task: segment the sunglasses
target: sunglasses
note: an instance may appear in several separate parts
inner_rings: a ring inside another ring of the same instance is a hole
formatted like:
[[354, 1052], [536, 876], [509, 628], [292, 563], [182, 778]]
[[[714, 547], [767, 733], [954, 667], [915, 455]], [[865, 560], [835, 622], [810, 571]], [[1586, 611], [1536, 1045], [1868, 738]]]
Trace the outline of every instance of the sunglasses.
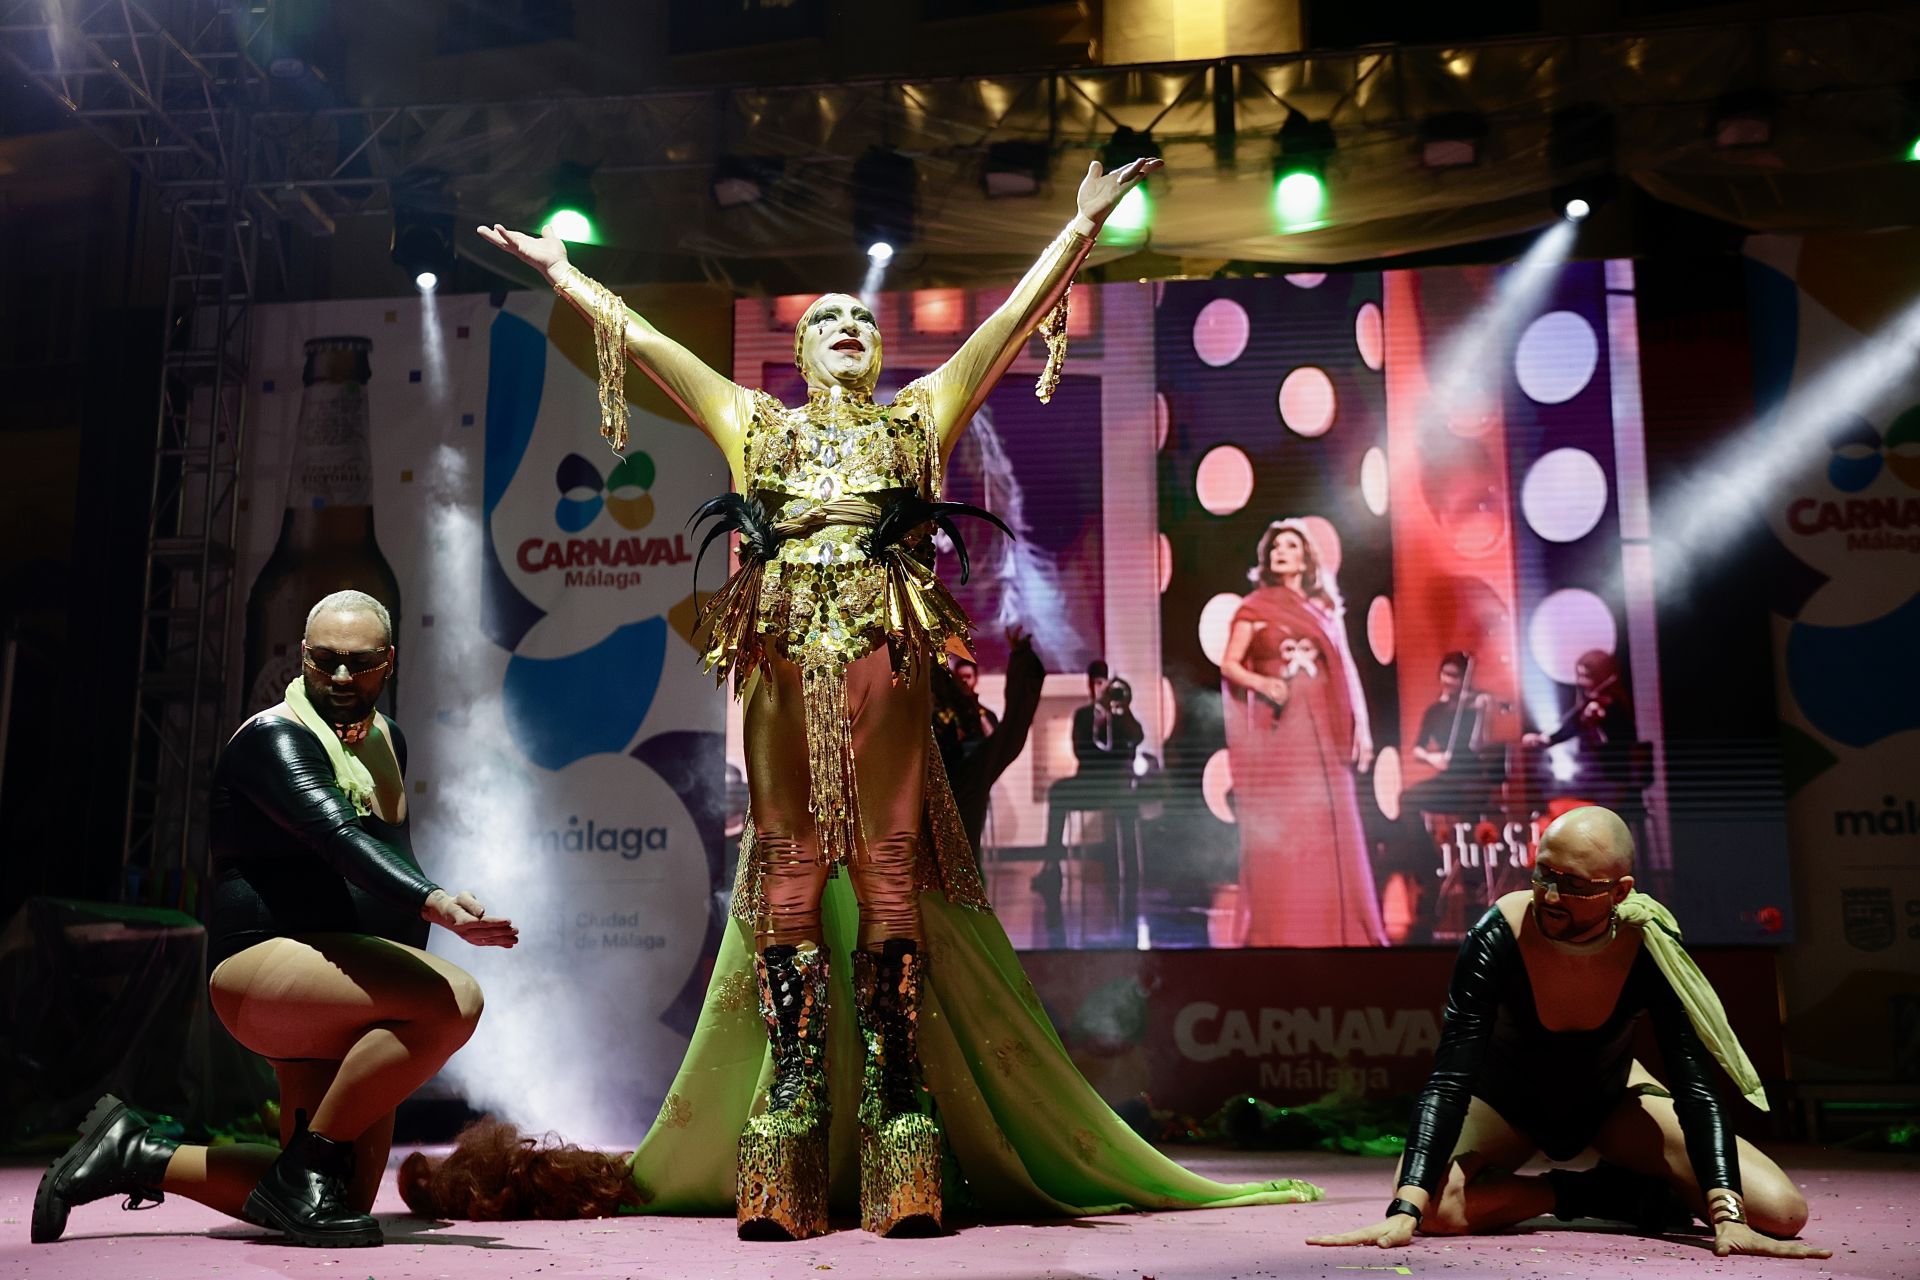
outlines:
[[1546, 902], [1555, 902], [1562, 897], [1580, 899], [1601, 897], [1609, 894], [1616, 879], [1590, 880], [1565, 874], [1536, 864], [1532, 871], [1531, 882], [1534, 891], [1544, 893]]
[[351, 652], [343, 652], [309, 646], [303, 642], [302, 647], [304, 664], [330, 679], [344, 668], [350, 677], [356, 678], [377, 673], [389, 666], [391, 659], [391, 645], [374, 650]]

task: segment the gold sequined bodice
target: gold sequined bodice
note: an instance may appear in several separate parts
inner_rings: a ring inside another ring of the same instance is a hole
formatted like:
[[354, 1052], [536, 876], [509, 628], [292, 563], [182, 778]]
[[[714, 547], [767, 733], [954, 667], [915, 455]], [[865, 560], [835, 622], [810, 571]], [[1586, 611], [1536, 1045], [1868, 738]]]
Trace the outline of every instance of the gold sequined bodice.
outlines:
[[767, 568], [760, 595], [757, 630], [775, 641], [801, 667], [844, 666], [878, 647], [885, 639], [886, 566], [869, 558], [863, 541], [890, 497], [911, 492], [937, 497], [938, 441], [914, 387], [908, 387], [887, 406], [855, 393], [813, 391], [805, 405], [789, 409], [769, 396], [760, 397], [745, 443], [748, 491], [761, 502], [785, 537]]

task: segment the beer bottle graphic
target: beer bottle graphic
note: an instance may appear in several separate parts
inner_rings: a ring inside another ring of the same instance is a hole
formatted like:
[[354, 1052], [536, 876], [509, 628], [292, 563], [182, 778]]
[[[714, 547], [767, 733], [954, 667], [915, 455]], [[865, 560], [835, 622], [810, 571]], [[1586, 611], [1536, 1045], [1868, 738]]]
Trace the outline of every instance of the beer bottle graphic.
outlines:
[[[390, 612], [397, 637], [402, 612], [399, 585], [375, 538], [367, 384], [370, 379], [369, 337], [337, 336], [307, 340], [295, 445], [280, 532], [247, 600], [244, 649], [247, 715], [279, 702], [301, 667], [301, 642], [309, 609], [323, 596], [346, 588], [362, 591], [382, 602]], [[386, 685], [380, 709], [394, 712], [398, 673]]]

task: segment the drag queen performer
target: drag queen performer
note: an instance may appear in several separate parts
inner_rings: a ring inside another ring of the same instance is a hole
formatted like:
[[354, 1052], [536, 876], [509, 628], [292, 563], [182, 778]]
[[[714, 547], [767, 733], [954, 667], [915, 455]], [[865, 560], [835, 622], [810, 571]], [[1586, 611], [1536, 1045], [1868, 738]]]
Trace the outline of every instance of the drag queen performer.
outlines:
[[1344, 607], [1334, 575], [1305, 521], [1286, 519], [1270, 523], [1257, 546], [1254, 586], [1233, 616], [1221, 665], [1226, 731], [1241, 852], [1240, 941], [1243, 946], [1357, 946], [1387, 944], [1356, 792], [1354, 772], [1369, 769], [1373, 754], [1368, 715], [1345, 634]]
[[743, 1238], [803, 1238], [827, 1231], [829, 1207], [854, 1201], [854, 1167], [862, 1226], [881, 1235], [938, 1232], [948, 1188], [978, 1214], [1050, 1216], [1314, 1199], [1318, 1189], [1295, 1181], [1227, 1187], [1195, 1176], [1154, 1152], [1103, 1104], [1073, 1067], [989, 907], [932, 740], [929, 666], [945, 650], [963, 652], [969, 621], [934, 573], [929, 524], [954, 512], [938, 503], [943, 465], [967, 424], [1038, 326], [1050, 353], [1037, 394], [1050, 395], [1065, 348], [1065, 295], [1106, 214], [1159, 161], [1141, 160], [1107, 175], [1095, 164], [1078, 191], [1078, 216], [950, 362], [877, 404], [881, 335], [862, 300], [838, 293], [819, 298], [796, 326], [795, 357], [809, 390], [797, 409], [720, 376], [569, 264], [563, 241], [484, 226], [480, 235], [533, 266], [596, 327], [604, 432], [617, 451], [625, 445], [624, 356], [647, 372], [727, 456], [734, 491], [700, 508], [740, 534], [740, 568], [704, 607], [695, 641], [743, 701], [751, 809], [728, 930], [687, 1056], [631, 1170], [647, 1212], [735, 1214]]

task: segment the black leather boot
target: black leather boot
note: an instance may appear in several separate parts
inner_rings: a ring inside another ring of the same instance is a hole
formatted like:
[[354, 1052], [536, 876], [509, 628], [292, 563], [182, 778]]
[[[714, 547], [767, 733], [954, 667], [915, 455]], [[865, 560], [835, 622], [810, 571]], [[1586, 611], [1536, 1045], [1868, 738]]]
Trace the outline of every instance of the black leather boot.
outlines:
[[350, 1144], [332, 1141], [301, 1127], [246, 1200], [241, 1216], [253, 1224], [284, 1233], [296, 1245], [315, 1247], [353, 1247], [382, 1245], [383, 1237], [376, 1220], [352, 1207], [347, 1197], [354, 1170], [354, 1149]]
[[128, 1197], [126, 1208], [141, 1208], [143, 1201], [157, 1205], [163, 1198], [160, 1188], [168, 1163], [179, 1143], [151, 1134], [153, 1119], [109, 1094], [96, 1103], [83, 1121], [79, 1139], [50, 1168], [40, 1181], [34, 1203], [30, 1229], [32, 1243], [48, 1243], [58, 1240], [64, 1231], [71, 1207], [120, 1193]]

